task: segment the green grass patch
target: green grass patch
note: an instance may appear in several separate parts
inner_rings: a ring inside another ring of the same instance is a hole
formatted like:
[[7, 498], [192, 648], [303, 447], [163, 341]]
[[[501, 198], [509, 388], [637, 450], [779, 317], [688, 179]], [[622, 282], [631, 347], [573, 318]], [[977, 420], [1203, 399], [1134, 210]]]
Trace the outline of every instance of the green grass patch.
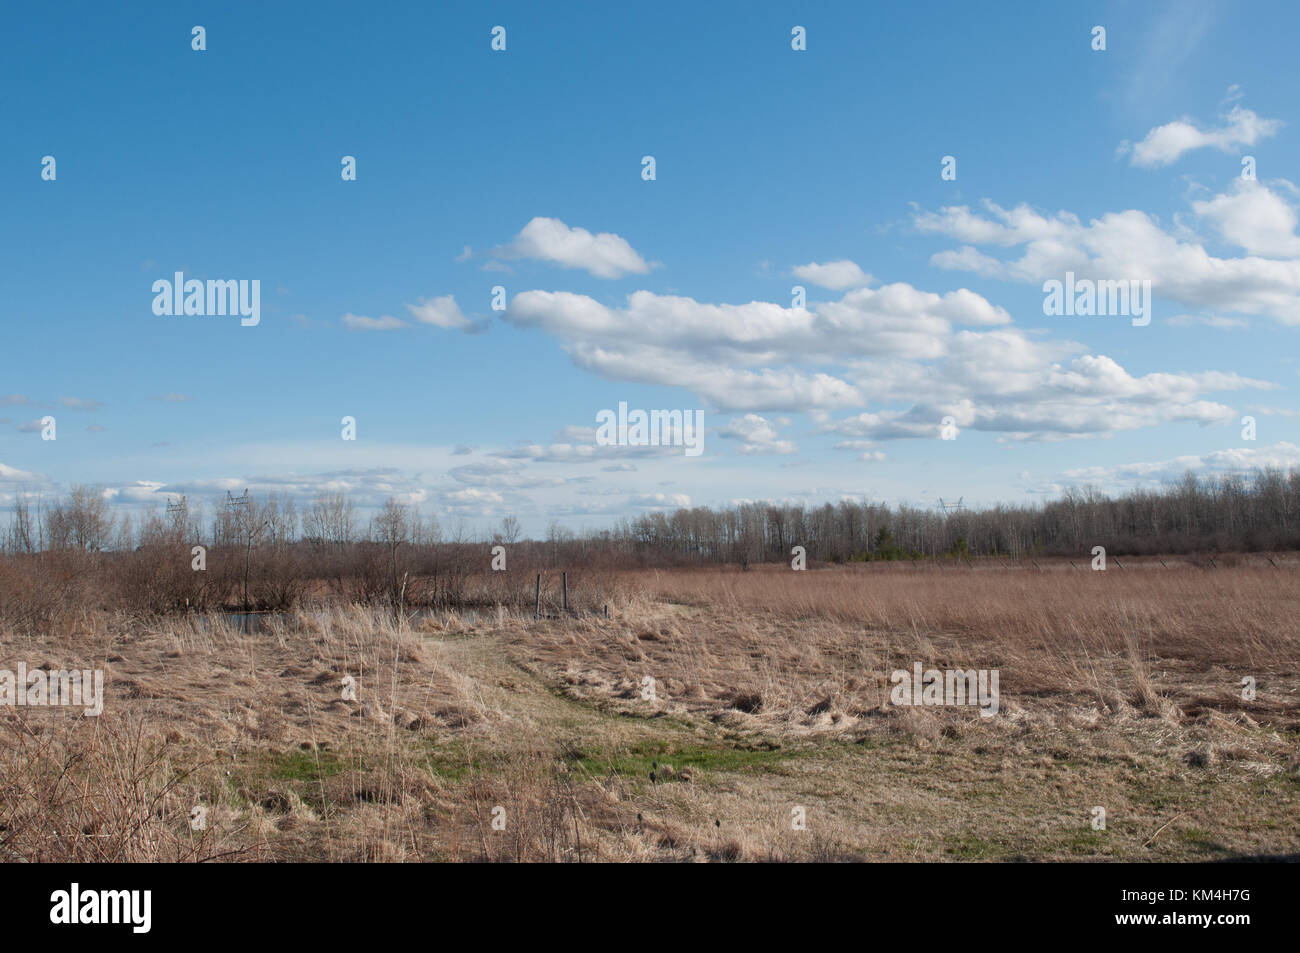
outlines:
[[1089, 828], [1073, 832], [1063, 844], [1063, 848], [1070, 853], [1075, 854], [1092, 855], [1108, 853], [1107, 849], [1110, 845], [1105, 832], [1093, 830]]
[[714, 747], [660, 739], [642, 742], [611, 752], [591, 752], [584, 750], [569, 753], [566, 759], [597, 777], [615, 775], [648, 779], [656, 763], [661, 767], [670, 764], [676, 773], [688, 768], [694, 772], [719, 773], [737, 773], [761, 769], [769, 769], [800, 754], [798, 750], [779, 748], [764, 748]]
[[328, 751], [310, 751], [296, 750], [271, 754], [267, 768], [267, 773], [272, 779], [290, 781], [313, 782], [338, 774], [349, 767], [335, 753]]
[[463, 741], [438, 744], [430, 738], [419, 761], [431, 775], [455, 782], [463, 781], [475, 774], [483, 773], [485, 767], [489, 767], [494, 763], [494, 759], [490, 754], [484, 755], [474, 750], [471, 745]]
[[958, 836], [945, 838], [945, 852], [958, 859], [967, 860], [988, 860], [995, 859], [1001, 856], [1003, 852], [1002, 846], [992, 841], [974, 834], [966, 834]]

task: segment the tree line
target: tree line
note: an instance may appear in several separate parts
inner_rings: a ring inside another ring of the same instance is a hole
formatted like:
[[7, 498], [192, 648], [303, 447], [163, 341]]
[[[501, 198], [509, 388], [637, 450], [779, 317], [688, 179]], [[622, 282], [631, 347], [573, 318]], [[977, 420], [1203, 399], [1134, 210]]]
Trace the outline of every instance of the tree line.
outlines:
[[809, 507], [789, 504], [749, 503], [718, 510], [703, 507], [653, 513], [621, 523], [613, 537], [636, 553], [655, 559], [748, 563], [789, 560], [791, 547], [802, 544], [810, 558], [833, 562], [973, 556], [1023, 557], [1083, 555], [1097, 544], [1118, 555], [1236, 551], [1271, 551], [1300, 548], [1300, 470], [1267, 469], [1203, 478], [1190, 471], [1179, 481], [1154, 490], [1136, 489], [1113, 498], [1092, 487], [1072, 488], [1050, 502], [952, 510], [849, 500]]
[[[697, 507], [655, 512], [577, 534], [553, 522], [542, 538], [522, 538], [520, 520], [510, 515], [475, 539], [460, 528], [447, 535], [435, 517], [392, 498], [369, 517], [344, 493], [320, 493], [301, 510], [288, 494], [250, 495], [193, 508], [184, 498], [135, 516], [115, 512], [102, 490], [78, 485], [58, 499], [19, 495], [0, 534], [0, 615], [39, 629], [68, 607], [85, 605], [152, 613], [237, 609], [287, 609], [309, 599], [387, 604], [399, 611], [409, 606], [531, 605], [533, 573], [583, 569], [576, 579], [595, 579], [594, 570], [721, 564], [740, 566], [790, 561], [792, 548], [802, 545], [810, 563], [991, 557], [1082, 556], [1099, 544], [1115, 555], [1300, 550], [1300, 470], [1266, 469], [1209, 478], [1190, 473], [1159, 490], [1135, 490], [1111, 498], [1092, 488], [1070, 489], [1054, 501], [954, 511], [849, 499], [813, 507], [784, 503], [747, 503], [720, 509]], [[491, 571], [492, 547], [501, 546], [505, 573]]]
[[[1108, 496], [1091, 487], [1070, 488], [1054, 501], [951, 510], [848, 499], [819, 506], [757, 502], [723, 508], [693, 507], [655, 511], [605, 528], [574, 533], [553, 521], [541, 539], [522, 540], [543, 554], [585, 562], [598, 553], [634, 563], [753, 563], [786, 560], [793, 545], [803, 545], [812, 559], [827, 561], [974, 556], [1078, 555], [1099, 544], [1120, 555], [1217, 551], [1266, 551], [1300, 548], [1300, 470], [1267, 469], [1209, 477], [1187, 472], [1182, 479], [1158, 489]], [[65, 497], [52, 499], [18, 494], [0, 536], [0, 551], [12, 555], [50, 551], [121, 552], [178, 542], [251, 550], [296, 546], [317, 551], [371, 544], [386, 548], [521, 542], [521, 523], [510, 515], [485, 532], [470, 534], [461, 526], [446, 536], [437, 518], [392, 498], [366, 518], [347, 493], [319, 493], [301, 512], [290, 494], [248, 495], [244, 501], [214, 500], [205, 510], [182, 500], [135, 517], [116, 514], [101, 490], [75, 485]]]

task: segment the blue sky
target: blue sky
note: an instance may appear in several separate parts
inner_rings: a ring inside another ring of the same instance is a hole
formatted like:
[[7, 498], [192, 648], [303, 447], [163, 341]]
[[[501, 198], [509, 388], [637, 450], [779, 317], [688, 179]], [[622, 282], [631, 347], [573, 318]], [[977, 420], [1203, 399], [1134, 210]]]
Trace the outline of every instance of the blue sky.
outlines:
[[[1296, 236], [1300, 9], [1293, 3], [1000, 4], [997, 16], [966, 3], [826, 4], [385, 4], [377, 11], [341, 4], [7, 4], [0, 42], [3, 359], [0, 363], [0, 500], [94, 482], [123, 507], [251, 488], [309, 498], [320, 488], [347, 489], [369, 506], [393, 494], [444, 520], [484, 527], [514, 513], [534, 533], [551, 521], [594, 527], [663, 506], [771, 499], [816, 503], [848, 496], [931, 505], [941, 496], [976, 502], [1035, 499], [1087, 482], [1114, 492], [1200, 470], [1300, 465], [1294, 338], [1300, 322], [1300, 237]], [[596, 414], [623, 401], [633, 408], [705, 411], [705, 453], [594, 445]], [[1043, 284], [1069, 270], [1098, 279], [1152, 281], [1152, 322], [1139, 328], [1122, 316], [1045, 316]], [[179, 270], [188, 278], [260, 280], [262, 320], [154, 314], [152, 283]], [[55, 416], [58, 439], [43, 441], [35, 420]], [[507, 289], [507, 311], [490, 310], [494, 285]], [[357, 419], [357, 440], [340, 439], [342, 416]], [[356, 157], [356, 181], [340, 178], [342, 156]], [[791, 50], [792, 27], [806, 28], [807, 50]], [[941, 179], [941, 157], [956, 157], [956, 180]], [[506, 27], [506, 50], [490, 49], [495, 25]], [[206, 28], [206, 50], [191, 49], [193, 26]], [[1256, 158], [1256, 180], [1241, 179], [1244, 155]], [[940, 439], [942, 417], [953, 416], [957, 438]], [[1256, 440], [1241, 438], [1245, 414], [1256, 418]], [[1092, 50], [1095, 25], [1106, 27], [1106, 50]], [[641, 178], [644, 155], [655, 156], [656, 179]], [[56, 179], [42, 179], [42, 157], [55, 157]]]

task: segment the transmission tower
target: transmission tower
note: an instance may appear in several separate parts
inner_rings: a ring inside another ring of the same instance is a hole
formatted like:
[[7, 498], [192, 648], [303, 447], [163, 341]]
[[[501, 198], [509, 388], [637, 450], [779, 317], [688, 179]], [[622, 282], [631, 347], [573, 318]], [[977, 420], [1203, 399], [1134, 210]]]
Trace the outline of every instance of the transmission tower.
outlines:
[[174, 531], [178, 530], [184, 532], [188, 518], [188, 506], [187, 497], [183, 495], [178, 502], [169, 497], [166, 507], [166, 512]]

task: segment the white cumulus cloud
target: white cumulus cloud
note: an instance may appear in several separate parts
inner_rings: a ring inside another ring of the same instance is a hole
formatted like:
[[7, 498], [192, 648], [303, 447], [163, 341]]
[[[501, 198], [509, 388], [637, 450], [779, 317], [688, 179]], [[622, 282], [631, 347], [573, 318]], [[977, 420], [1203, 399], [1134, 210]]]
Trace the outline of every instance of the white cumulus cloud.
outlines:
[[1170, 165], [1188, 152], [1209, 146], [1228, 153], [1241, 146], [1252, 146], [1262, 139], [1275, 135], [1283, 124], [1280, 120], [1261, 118], [1253, 111], [1237, 105], [1221, 118], [1222, 124], [1215, 128], [1201, 129], [1191, 119], [1183, 118], [1151, 129], [1141, 141], [1134, 145], [1126, 143], [1121, 145], [1120, 150], [1131, 154], [1130, 162], [1134, 166], [1151, 168]]
[[535, 216], [524, 227], [511, 243], [493, 251], [498, 257], [530, 259], [547, 262], [566, 268], [585, 270], [596, 277], [614, 279], [629, 274], [646, 274], [651, 267], [627, 240], [616, 234], [607, 232], [594, 234], [583, 228], [569, 226], [559, 219]]
[[445, 329], [457, 329], [469, 326], [470, 322], [461, 311], [453, 295], [449, 294], [428, 300], [421, 298], [416, 305], [406, 304], [405, 306], [415, 319], [421, 323]]
[[794, 275], [803, 280], [833, 290], [840, 290], [867, 285], [872, 281], [871, 276], [863, 272], [859, 266], [851, 260], [842, 259], [825, 263], [811, 263], [792, 268]]
[[793, 454], [796, 448], [793, 442], [780, 439], [779, 432], [775, 426], [762, 416], [752, 413], [730, 420], [718, 435], [722, 438], [740, 441], [739, 452], [745, 454]]
[[376, 318], [349, 313], [345, 313], [341, 320], [346, 327], [352, 330], [373, 331], [397, 329], [407, 327], [406, 322], [392, 316], [386, 315]]

